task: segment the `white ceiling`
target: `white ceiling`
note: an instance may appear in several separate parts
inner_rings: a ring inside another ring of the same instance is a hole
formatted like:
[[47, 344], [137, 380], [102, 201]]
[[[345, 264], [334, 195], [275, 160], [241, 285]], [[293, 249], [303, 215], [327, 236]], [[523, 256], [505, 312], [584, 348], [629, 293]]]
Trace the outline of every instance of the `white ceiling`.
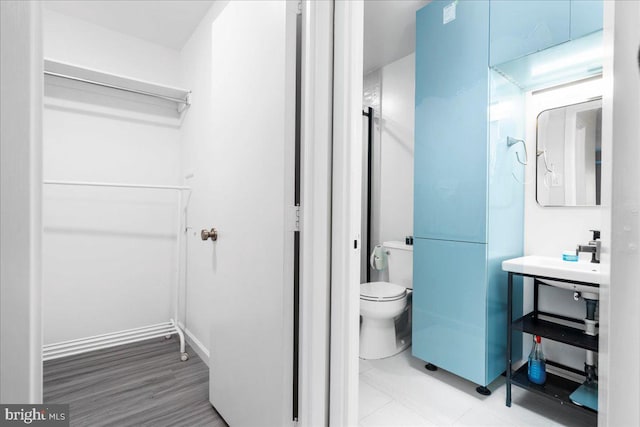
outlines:
[[143, 39], [176, 50], [180, 50], [193, 32], [213, 2], [213, 0], [154, 0], [123, 0], [119, 1], [91, 0], [81, 1], [47, 1], [43, 2], [47, 9], [84, 20], [109, 29]]
[[[206, 13], [214, 0], [65, 0], [51, 0], [43, 2], [47, 9], [84, 20], [109, 29], [143, 39], [176, 50], [181, 49]], [[365, 11], [364, 34], [364, 73], [372, 71], [409, 54], [415, 50], [415, 11], [430, 1], [428, 0], [366, 0], [364, 6]]]
[[431, 0], [366, 0], [364, 4], [364, 70], [365, 74], [403, 57], [415, 51], [415, 12]]

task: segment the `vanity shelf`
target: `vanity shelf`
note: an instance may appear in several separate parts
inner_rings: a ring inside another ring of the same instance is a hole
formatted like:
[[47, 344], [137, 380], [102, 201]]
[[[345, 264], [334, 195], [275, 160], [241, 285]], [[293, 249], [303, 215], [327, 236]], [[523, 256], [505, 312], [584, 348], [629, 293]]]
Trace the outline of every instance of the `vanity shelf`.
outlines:
[[563, 377], [547, 372], [546, 381], [544, 385], [539, 385], [532, 383], [528, 380], [527, 367], [526, 363], [512, 374], [511, 383], [534, 393], [556, 401], [559, 404], [581, 411], [586, 411], [595, 415], [598, 413], [588, 408], [577, 405], [572, 402], [569, 397], [581, 384]]
[[[530, 274], [508, 271], [508, 313], [506, 391], [506, 405], [511, 407], [511, 386], [514, 385], [550, 399], [564, 406], [596, 416], [598, 412], [571, 402], [570, 395], [580, 387], [580, 383], [549, 372], [544, 385], [533, 384], [528, 379], [527, 370], [528, 366], [526, 362], [520, 368], [514, 371], [513, 363], [512, 334], [518, 332], [541, 336], [547, 339], [594, 352], [598, 352], [599, 339], [597, 335], [593, 336], [585, 334], [583, 329], [563, 324], [568, 323], [579, 325], [585, 322], [581, 319], [577, 319], [551, 313], [542, 312], [538, 310], [538, 304], [539, 286], [547, 284], [538, 280], [537, 276]], [[533, 311], [517, 319], [513, 319], [513, 275], [528, 277], [534, 278], [534, 290]], [[586, 375], [582, 371], [547, 360], [547, 365], [575, 374]], [[584, 284], [581, 282], [563, 279], [567, 283]], [[598, 286], [593, 284], [589, 286]]]
[[[536, 335], [555, 341], [578, 347], [596, 352], [598, 351], [598, 336], [594, 336], [586, 335], [582, 329], [572, 327], [559, 324], [548, 320], [540, 319], [538, 315], [543, 315], [553, 317], [551, 314], [534, 311], [512, 322], [512, 326], [513, 330], [521, 331], [529, 334]], [[571, 321], [579, 322], [579, 321], [571, 319]], [[563, 318], [565, 321], [570, 319]]]

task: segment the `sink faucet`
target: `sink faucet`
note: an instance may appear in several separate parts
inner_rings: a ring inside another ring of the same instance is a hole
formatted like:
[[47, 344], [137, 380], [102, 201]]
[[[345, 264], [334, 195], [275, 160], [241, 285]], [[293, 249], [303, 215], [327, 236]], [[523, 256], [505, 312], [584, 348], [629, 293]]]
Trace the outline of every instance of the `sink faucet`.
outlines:
[[600, 239], [600, 231], [596, 230], [590, 230], [593, 234], [593, 240], [589, 241], [588, 245], [577, 245], [576, 252], [576, 256], [581, 252], [591, 253], [592, 257], [591, 262], [594, 263], [600, 263], [601, 242]]

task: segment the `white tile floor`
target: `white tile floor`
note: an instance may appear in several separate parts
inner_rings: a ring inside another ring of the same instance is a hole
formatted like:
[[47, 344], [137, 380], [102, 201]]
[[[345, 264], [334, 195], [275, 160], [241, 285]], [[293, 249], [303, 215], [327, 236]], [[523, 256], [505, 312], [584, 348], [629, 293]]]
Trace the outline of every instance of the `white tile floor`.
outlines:
[[411, 348], [391, 358], [379, 360], [360, 360], [360, 368], [359, 423], [361, 427], [386, 426], [574, 426], [596, 426], [596, 419], [568, 408], [564, 408], [542, 397], [534, 395], [517, 387], [512, 388], [512, 408], [505, 407], [505, 380], [501, 377], [489, 386], [493, 393], [489, 397], [482, 396], [475, 392], [476, 385], [440, 369], [434, 373], [424, 369], [425, 362], [411, 356]]

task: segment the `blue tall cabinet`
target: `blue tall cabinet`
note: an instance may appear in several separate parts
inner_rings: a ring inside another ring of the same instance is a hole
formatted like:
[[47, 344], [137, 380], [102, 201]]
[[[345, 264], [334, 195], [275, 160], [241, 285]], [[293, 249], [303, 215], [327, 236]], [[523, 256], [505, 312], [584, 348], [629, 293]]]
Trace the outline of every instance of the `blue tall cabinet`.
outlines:
[[[508, 146], [507, 137], [522, 138], [521, 91], [490, 69], [490, 5], [488, 1], [441, 1], [435, 0], [417, 12], [416, 64], [414, 206], [414, 250], [413, 355], [482, 386], [487, 385], [505, 370], [506, 341], [507, 277], [501, 270], [501, 260], [523, 255], [523, 167], [517, 160], [525, 155], [517, 145]], [[511, 113], [501, 118], [490, 116], [491, 107], [505, 100], [509, 101]]]
[[[578, 48], [574, 40], [586, 40], [602, 28], [602, 0], [491, 0], [434, 0], [416, 13], [416, 74], [414, 176], [414, 238], [413, 352], [415, 356], [482, 386], [488, 385], [504, 371], [506, 366], [507, 296], [507, 275], [500, 269], [503, 260], [523, 254], [524, 164], [527, 159], [523, 148], [524, 130], [524, 88], [516, 86], [517, 79], [505, 77], [505, 70], [521, 59], [561, 44], [570, 49]], [[514, 341], [513, 360], [520, 358], [521, 342]], [[515, 294], [513, 306], [521, 309], [521, 295]]]
[[603, 15], [603, 1], [597, 0], [492, 0], [490, 7], [490, 65], [495, 65], [525, 56], [592, 33], [602, 29]]

